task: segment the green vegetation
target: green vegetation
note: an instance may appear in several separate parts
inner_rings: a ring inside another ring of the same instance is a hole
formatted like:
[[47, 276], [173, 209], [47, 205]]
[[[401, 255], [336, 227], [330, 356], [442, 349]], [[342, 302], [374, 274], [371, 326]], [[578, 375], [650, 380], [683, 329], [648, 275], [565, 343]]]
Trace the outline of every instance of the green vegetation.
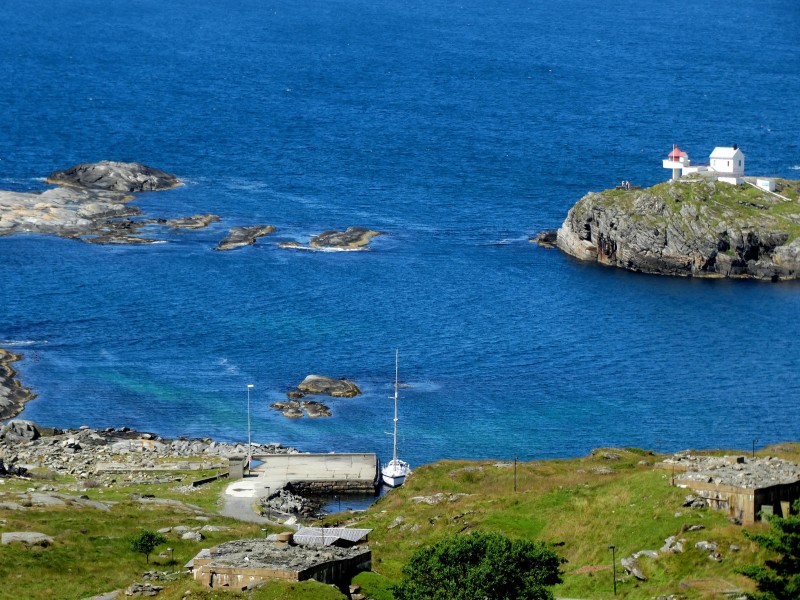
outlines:
[[764, 565], [744, 567], [741, 572], [755, 581], [759, 592], [749, 596], [756, 600], [794, 600], [800, 597], [800, 499], [794, 503], [793, 514], [787, 517], [774, 516], [769, 519], [770, 527], [769, 531], [758, 533], [745, 532], [746, 536], [762, 547], [779, 555], [778, 560], [767, 560]]
[[[687, 539], [683, 554], [660, 554], [657, 559], [640, 558], [640, 567], [649, 580], [641, 582], [629, 577], [618, 583], [616, 599], [649, 600], [659, 595], [675, 594], [688, 600], [722, 598], [721, 591], [738, 588], [753, 593], [756, 585], [739, 571], [780, 558], [774, 550], [760, 544], [756, 535], [771, 531], [766, 523], [744, 529], [729, 522], [723, 513], [682, 507], [688, 490], [670, 486], [670, 472], [652, 467], [659, 457], [639, 449], [601, 449], [582, 459], [518, 462], [515, 470], [512, 461], [445, 461], [418, 468], [402, 487], [390, 492], [365, 513], [346, 513], [326, 518], [327, 525], [350, 524], [374, 529], [368, 538], [373, 555], [373, 572], [360, 574], [354, 581], [374, 600], [393, 600], [392, 588], [403, 580], [403, 569], [417, 550], [457, 535], [476, 532], [501, 533], [511, 539], [545, 543], [565, 559], [563, 582], [554, 588], [556, 596], [608, 600], [613, 598], [610, 544], [616, 545], [617, 576], [623, 576], [619, 560], [640, 550], [658, 550], [670, 535]], [[0, 502], [19, 501], [16, 492], [53, 489], [110, 503], [109, 511], [86, 507], [31, 507], [24, 510], [0, 509], [0, 531], [42, 532], [55, 538], [50, 546], [0, 545], [0, 600], [24, 597], [34, 599], [82, 598], [128, 586], [141, 579], [145, 564], [130, 549], [130, 541], [142, 528], [154, 531], [167, 527], [213, 525], [229, 529], [205, 532], [206, 541], [184, 540], [175, 532], [164, 534], [172, 553], [159, 547], [150, 558], [150, 570], [177, 571], [200, 550], [233, 539], [264, 536], [260, 525], [234, 521], [215, 514], [225, 480], [192, 490], [185, 485], [201, 473], [172, 473], [173, 482], [99, 487], [42, 474], [35, 480], [7, 479], [0, 487]], [[195, 599], [220, 598], [343, 599], [343, 595], [333, 587], [307, 582], [301, 584], [277, 583], [246, 593], [210, 591], [183, 575], [177, 582], [156, 582], [165, 587], [158, 598], [177, 600], [189, 589]], [[800, 457], [800, 444], [786, 443], [758, 452], [797, 461]], [[139, 502], [138, 497], [146, 494], [203, 508], [205, 517], [183, 506]], [[699, 540], [715, 541], [724, 559], [717, 563], [694, 546]], [[702, 531], [688, 531], [691, 525], [703, 525]], [[755, 534], [750, 540], [744, 534], [745, 530]]]
[[423, 547], [414, 552], [403, 570], [404, 580], [393, 589], [396, 600], [483, 600], [490, 597], [499, 600], [552, 600], [551, 586], [562, 582], [559, 568], [564, 561], [555, 552], [540, 543], [519, 539], [510, 539], [498, 533], [476, 533], [468, 535], [457, 535], [443, 539], [432, 545]]
[[149, 556], [158, 546], [166, 544], [167, 540], [163, 535], [144, 529], [132, 538], [130, 543], [131, 549], [135, 552], [145, 554], [147, 563], [149, 564]]
[[[693, 217], [702, 216], [703, 221], [710, 224], [726, 223], [755, 228], [764, 227], [788, 233], [788, 243], [800, 236], [800, 182], [787, 180], [777, 180], [776, 192], [789, 201], [747, 184], [737, 186], [717, 183], [698, 177], [693, 179], [683, 179], [676, 183], [671, 181], [658, 184], [645, 190], [607, 190], [600, 193], [605, 202], [622, 210], [637, 222], [643, 221], [656, 227], [664, 227], [669, 223], [682, 226], [686, 235], [691, 234], [686, 225]], [[636, 209], [637, 199], [647, 196], [663, 201], [664, 210], [655, 213], [650, 205], [640, 211]], [[684, 218], [674, 218], [680, 213]]]

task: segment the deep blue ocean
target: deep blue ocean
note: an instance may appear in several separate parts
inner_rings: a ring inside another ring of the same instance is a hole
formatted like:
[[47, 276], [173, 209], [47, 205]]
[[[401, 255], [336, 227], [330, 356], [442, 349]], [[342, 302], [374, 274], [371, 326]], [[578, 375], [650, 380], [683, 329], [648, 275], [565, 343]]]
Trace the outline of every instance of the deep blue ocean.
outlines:
[[[169, 243], [149, 246], [99, 246], [35, 235], [0, 238], [0, 346], [25, 354], [17, 366], [21, 379], [38, 393], [20, 417], [63, 427], [125, 425], [161, 434], [247, 440], [246, 385], [252, 383], [252, 439], [317, 451], [370, 451], [389, 458], [395, 348], [400, 354], [400, 456], [417, 465], [445, 458], [541, 458], [579, 456], [598, 446], [624, 445], [666, 450], [713, 447], [742, 448], [800, 438], [800, 284], [658, 278], [582, 263], [527, 241], [539, 230], [558, 227], [580, 196], [627, 180], [646, 186], [668, 178], [660, 163], [676, 142], [699, 162], [716, 146], [738, 144], [747, 154], [747, 173], [800, 179], [800, 5], [794, 0], [730, 0], [727, 5], [683, 0], [558, 1], [398, 0], [187, 1], [10, 0], [0, 4], [0, 189], [42, 190], [47, 173], [79, 163], [103, 160], [138, 161], [177, 174], [187, 185], [170, 191], [140, 195], [135, 202], [152, 218], [217, 213], [222, 220], [201, 231], [150, 231]], [[331, 401], [333, 418], [288, 420], [269, 407], [310, 373], [350, 378], [363, 389], [362, 397]], [[318, 253], [281, 250], [275, 244], [350, 225], [381, 230], [368, 252]], [[212, 250], [231, 226], [273, 224], [279, 230], [254, 246], [226, 253]]]

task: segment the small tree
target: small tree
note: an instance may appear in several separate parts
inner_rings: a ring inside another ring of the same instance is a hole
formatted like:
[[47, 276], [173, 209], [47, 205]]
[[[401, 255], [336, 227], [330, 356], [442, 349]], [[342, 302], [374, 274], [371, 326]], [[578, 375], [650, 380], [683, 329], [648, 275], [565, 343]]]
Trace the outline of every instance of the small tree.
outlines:
[[433, 545], [421, 548], [414, 553], [403, 570], [404, 580], [392, 589], [396, 600], [482, 600], [489, 598], [496, 600], [553, 600], [553, 595], [549, 587], [562, 582], [560, 567], [566, 560], [541, 543], [518, 539], [510, 539], [498, 533], [475, 533], [468, 535], [458, 535], [446, 538]]
[[755, 565], [741, 569], [740, 572], [756, 582], [758, 593], [747, 595], [754, 600], [797, 600], [800, 596], [800, 500], [794, 502], [792, 514], [785, 517], [774, 516], [769, 518], [770, 528], [766, 533], [744, 533], [747, 538], [755, 542], [761, 547], [779, 554], [778, 560], [767, 560], [764, 565]]
[[145, 554], [147, 563], [149, 564], [149, 556], [157, 546], [164, 544], [167, 542], [165, 537], [158, 533], [142, 529], [131, 541], [131, 549], [136, 552]]

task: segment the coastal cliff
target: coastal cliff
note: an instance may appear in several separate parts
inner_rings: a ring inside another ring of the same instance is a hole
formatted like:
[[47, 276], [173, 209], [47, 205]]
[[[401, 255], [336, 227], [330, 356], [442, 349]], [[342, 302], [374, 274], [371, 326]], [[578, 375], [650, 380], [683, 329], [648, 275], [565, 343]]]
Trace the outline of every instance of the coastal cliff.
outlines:
[[746, 183], [738, 186], [701, 178], [663, 182], [648, 189], [619, 189], [587, 194], [572, 207], [557, 234], [556, 245], [565, 252], [577, 258], [646, 273], [683, 276], [749, 278], [774, 281], [800, 278], [800, 181], [777, 180], [775, 194]]

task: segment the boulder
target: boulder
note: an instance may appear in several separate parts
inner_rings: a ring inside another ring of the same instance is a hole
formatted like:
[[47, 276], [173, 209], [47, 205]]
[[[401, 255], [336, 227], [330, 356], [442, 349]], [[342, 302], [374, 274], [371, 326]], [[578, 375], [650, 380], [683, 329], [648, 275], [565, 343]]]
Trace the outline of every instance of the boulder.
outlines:
[[75, 186], [86, 188], [93, 188], [123, 192], [155, 191], [168, 189], [181, 185], [180, 180], [175, 176], [159, 169], [147, 166], [140, 163], [129, 163], [110, 161], [102, 161], [95, 163], [83, 163], [75, 165], [67, 169], [53, 172], [46, 178], [47, 184]]
[[0, 544], [5, 545], [17, 542], [23, 543], [28, 546], [37, 546], [46, 547], [50, 545], [54, 542], [53, 538], [42, 533], [34, 532], [3, 532], [0, 537]]
[[646, 581], [647, 578], [641, 569], [638, 558], [632, 556], [621, 559], [621, 564], [626, 573], [641, 581]]
[[35, 423], [27, 420], [14, 420], [9, 422], [4, 432], [5, 439], [14, 442], [24, 442], [36, 440], [40, 438], [40, 433]]

